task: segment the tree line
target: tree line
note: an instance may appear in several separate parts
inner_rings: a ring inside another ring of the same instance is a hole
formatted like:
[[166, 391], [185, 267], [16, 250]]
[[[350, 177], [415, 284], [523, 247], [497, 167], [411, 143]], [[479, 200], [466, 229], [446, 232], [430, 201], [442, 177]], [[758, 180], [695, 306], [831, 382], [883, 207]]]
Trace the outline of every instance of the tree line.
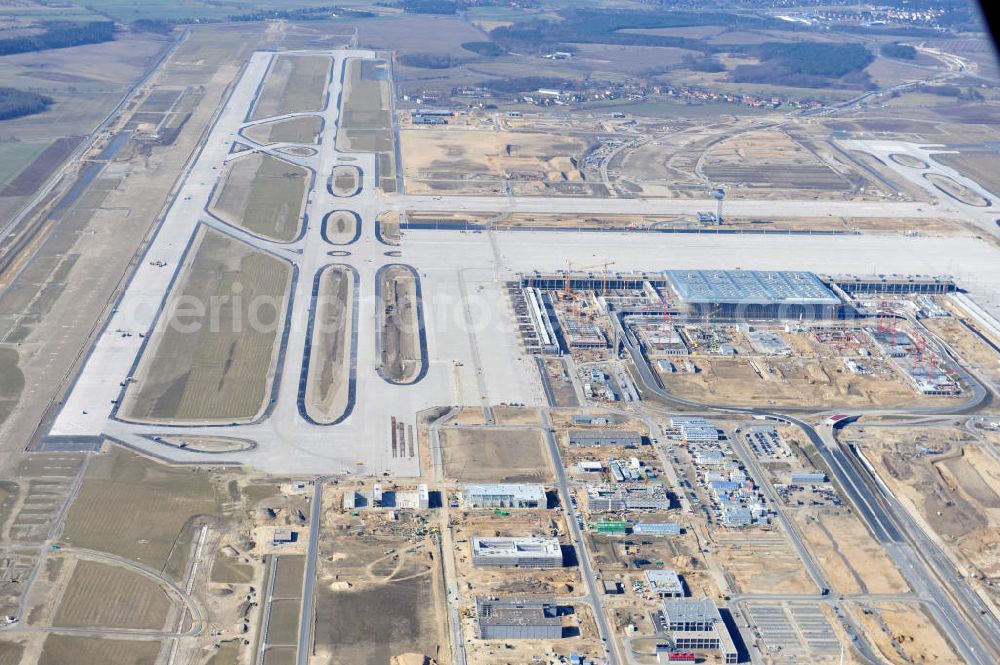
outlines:
[[21, 36], [0, 40], [0, 56], [83, 45], [104, 42], [113, 40], [115, 32], [114, 23], [110, 21], [96, 21], [83, 23], [69, 22], [48, 22], [41, 24], [45, 31], [36, 35]]

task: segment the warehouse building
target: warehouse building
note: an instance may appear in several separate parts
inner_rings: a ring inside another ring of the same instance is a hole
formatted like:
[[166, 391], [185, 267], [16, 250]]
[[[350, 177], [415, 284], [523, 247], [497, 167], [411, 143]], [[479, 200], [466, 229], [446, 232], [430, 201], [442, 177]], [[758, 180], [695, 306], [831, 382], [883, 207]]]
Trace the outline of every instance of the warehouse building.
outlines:
[[737, 663], [739, 654], [715, 603], [709, 598], [694, 599], [686, 598], [668, 598], [663, 601], [663, 611], [664, 621], [676, 649], [708, 650], [719, 650], [725, 663]]
[[792, 472], [790, 475], [790, 481], [794, 484], [815, 484], [826, 483], [828, 479], [826, 474], [821, 472]]
[[555, 538], [517, 537], [473, 537], [471, 541], [473, 565], [479, 567], [510, 568], [561, 568], [563, 564], [563, 556], [559, 541]]
[[569, 445], [574, 446], [639, 446], [642, 442], [642, 437], [638, 432], [627, 430], [599, 429], [569, 429]]
[[843, 318], [847, 307], [826, 284], [811, 272], [791, 271], [695, 270], [669, 270], [666, 274], [672, 289], [689, 313], [696, 316], [710, 315], [714, 318], [805, 319], [826, 319]]
[[545, 508], [547, 504], [545, 491], [543, 486], [539, 484], [467, 484], [462, 487], [462, 499], [466, 508]]
[[632, 533], [636, 535], [651, 536], [675, 536], [680, 534], [681, 530], [679, 523], [638, 523], [632, 526]]
[[477, 638], [487, 640], [534, 639], [558, 639], [562, 637], [562, 622], [558, 614], [558, 609], [554, 604], [529, 598], [512, 598], [504, 599], [476, 597], [476, 612]]
[[649, 570], [645, 571], [645, 575], [647, 583], [651, 592], [662, 598], [681, 598], [685, 596], [683, 583], [676, 571], [669, 569], [662, 570]]

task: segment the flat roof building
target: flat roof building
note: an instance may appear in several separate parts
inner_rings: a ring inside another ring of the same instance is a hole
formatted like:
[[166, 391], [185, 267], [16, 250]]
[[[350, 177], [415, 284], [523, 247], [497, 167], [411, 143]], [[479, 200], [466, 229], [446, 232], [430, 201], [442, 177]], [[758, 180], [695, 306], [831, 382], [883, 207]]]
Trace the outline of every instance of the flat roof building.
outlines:
[[471, 542], [473, 566], [480, 567], [517, 568], [559, 568], [563, 566], [563, 556], [559, 541], [555, 538], [517, 537], [472, 537]]
[[466, 507], [473, 508], [545, 508], [547, 503], [544, 487], [539, 484], [467, 484], [462, 486], [462, 500]]
[[814, 273], [801, 271], [688, 270], [670, 270], [665, 273], [673, 290], [684, 305], [695, 314], [711, 313], [715, 316], [732, 317], [797, 318], [831, 318], [844, 304]]
[[725, 663], [738, 663], [738, 652], [718, 609], [714, 602], [708, 598], [695, 599], [687, 598], [668, 598], [663, 601], [663, 613], [666, 626], [677, 649], [719, 650]]
[[476, 612], [477, 638], [487, 640], [530, 639], [558, 639], [562, 637], [562, 622], [558, 614], [558, 609], [553, 603], [527, 598], [509, 598], [505, 599], [476, 597]]
[[645, 575], [650, 591], [662, 598], [681, 598], [685, 595], [682, 581], [676, 571], [669, 569], [663, 570], [649, 570], [645, 571]]
[[638, 432], [627, 430], [599, 429], [569, 429], [569, 445], [574, 446], [616, 446], [641, 445], [642, 437]]
[[634, 535], [657, 536], [672, 536], [680, 534], [680, 525], [677, 523], [638, 523], [632, 526], [632, 531]]

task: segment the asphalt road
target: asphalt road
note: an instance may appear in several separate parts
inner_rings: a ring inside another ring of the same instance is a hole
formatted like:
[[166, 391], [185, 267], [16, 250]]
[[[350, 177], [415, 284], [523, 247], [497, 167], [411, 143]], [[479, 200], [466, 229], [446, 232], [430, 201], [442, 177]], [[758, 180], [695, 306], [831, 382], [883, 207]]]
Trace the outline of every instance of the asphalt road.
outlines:
[[[916, 593], [931, 600], [927, 607], [966, 662], [975, 665], [993, 665], [1000, 650], [1000, 624], [966, 581], [955, 576], [954, 566], [895, 500], [879, 490], [877, 484], [866, 478], [864, 472], [848, 458], [834, 436], [832, 427], [825, 438], [810, 424], [796, 417], [760, 409], [712, 406], [675, 397], [662, 388], [650, 369], [636, 339], [615, 319], [626, 348], [632, 356], [637, 372], [646, 389], [667, 401], [684, 406], [722, 413], [738, 413], [781, 420], [798, 427], [805, 433], [825, 461], [850, 502], [897, 565]], [[955, 595], [954, 599], [946, 592], [945, 585]], [[981, 397], [976, 392], [971, 400], [975, 402]], [[975, 387], [979, 383], [967, 375]]]
[[605, 613], [581, 529], [577, 520], [577, 511], [572, 502], [568, 483], [558, 446], [552, 431], [552, 425], [547, 410], [541, 410], [545, 434], [556, 475], [558, 489], [576, 551], [583, 579], [587, 587], [596, 624], [606, 655], [608, 665], [618, 665], [619, 661], [616, 644]]

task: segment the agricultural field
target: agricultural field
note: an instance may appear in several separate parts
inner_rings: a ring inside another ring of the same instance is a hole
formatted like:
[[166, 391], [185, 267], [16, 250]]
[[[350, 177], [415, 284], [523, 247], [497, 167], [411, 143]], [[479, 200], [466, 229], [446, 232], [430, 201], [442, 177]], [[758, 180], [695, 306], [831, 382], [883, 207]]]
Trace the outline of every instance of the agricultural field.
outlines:
[[246, 128], [241, 132], [247, 139], [263, 145], [269, 145], [275, 143], [286, 143], [317, 144], [322, 127], [322, 119], [318, 116], [299, 116], [291, 118], [256, 124]]
[[172, 602], [160, 585], [143, 575], [119, 566], [80, 559], [76, 564], [53, 620], [53, 625], [59, 627], [94, 627], [163, 630]]
[[209, 208], [214, 215], [226, 222], [260, 236], [280, 242], [291, 242], [299, 236], [301, 228], [312, 174], [306, 169], [266, 154], [253, 153], [237, 158], [229, 164]]
[[396, 167], [393, 140], [392, 95], [388, 64], [383, 61], [348, 59], [345, 66], [344, 89], [342, 97], [339, 125], [337, 135], [337, 149], [343, 151], [378, 152], [380, 181], [377, 185], [387, 192], [395, 192]]
[[185, 273], [174, 288], [171, 303], [181, 298], [189, 302], [212, 303], [196, 316], [188, 316], [169, 305], [162, 325], [153, 335], [140, 363], [136, 384], [128, 389], [122, 408], [128, 419], [144, 421], [218, 421], [253, 420], [264, 408], [276, 361], [276, 343], [282, 332], [291, 272], [288, 264], [212, 230], [202, 230]]
[[414, 381], [419, 374], [426, 359], [422, 357], [420, 320], [418, 313], [417, 276], [404, 266], [392, 265], [379, 271], [379, 287], [380, 355], [378, 369], [383, 378], [392, 383], [405, 384]]
[[41, 654], [38, 661], [38, 665], [65, 665], [69, 663], [76, 665], [149, 665], [155, 661], [160, 649], [160, 642], [132, 639], [112, 639], [55, 634], [50, 634], [45, 639]]
[[[102, 551], [138, 561], [158, 569], [164, 568], [170, 560], [177, 542], [197, 516], [222, 516], [220, 493], [208, 472], [187, 468], [166, 466], [119, 448], [112, 448], [107, 452], [92, 459], [78, 494], [68, 511], [61, 539], [70, 545]], [[170, 502], [164, 502], [163, 497], [171, 497]]]
[[352, 328], [354, 324], [354, 291], [356, 287], [353, 271], [337, 266], [330, 266], [324, 270], [320, 279], [312, 335], [306, 391], [306, 410], [310, 417], [319, 422], [325, 423], [332, 422], [344, 413], [348, 406], [350, 373], [352, 362]]
[[332, 67], [332, 59], [326, 56], [306, 55], [280, 55], [274, 58], [251, 114], [251, 119], [255, 120], [290, 113], [296, 113], [323, 110], [326, 98], [326, 88]]
[[551, 480], [552, 473], [541, 430], [527, 429], [485, 428], [470, 429], [445, 427], [440, 432], [440, 443], [445, 476], [460, 482], [546, 482]]

